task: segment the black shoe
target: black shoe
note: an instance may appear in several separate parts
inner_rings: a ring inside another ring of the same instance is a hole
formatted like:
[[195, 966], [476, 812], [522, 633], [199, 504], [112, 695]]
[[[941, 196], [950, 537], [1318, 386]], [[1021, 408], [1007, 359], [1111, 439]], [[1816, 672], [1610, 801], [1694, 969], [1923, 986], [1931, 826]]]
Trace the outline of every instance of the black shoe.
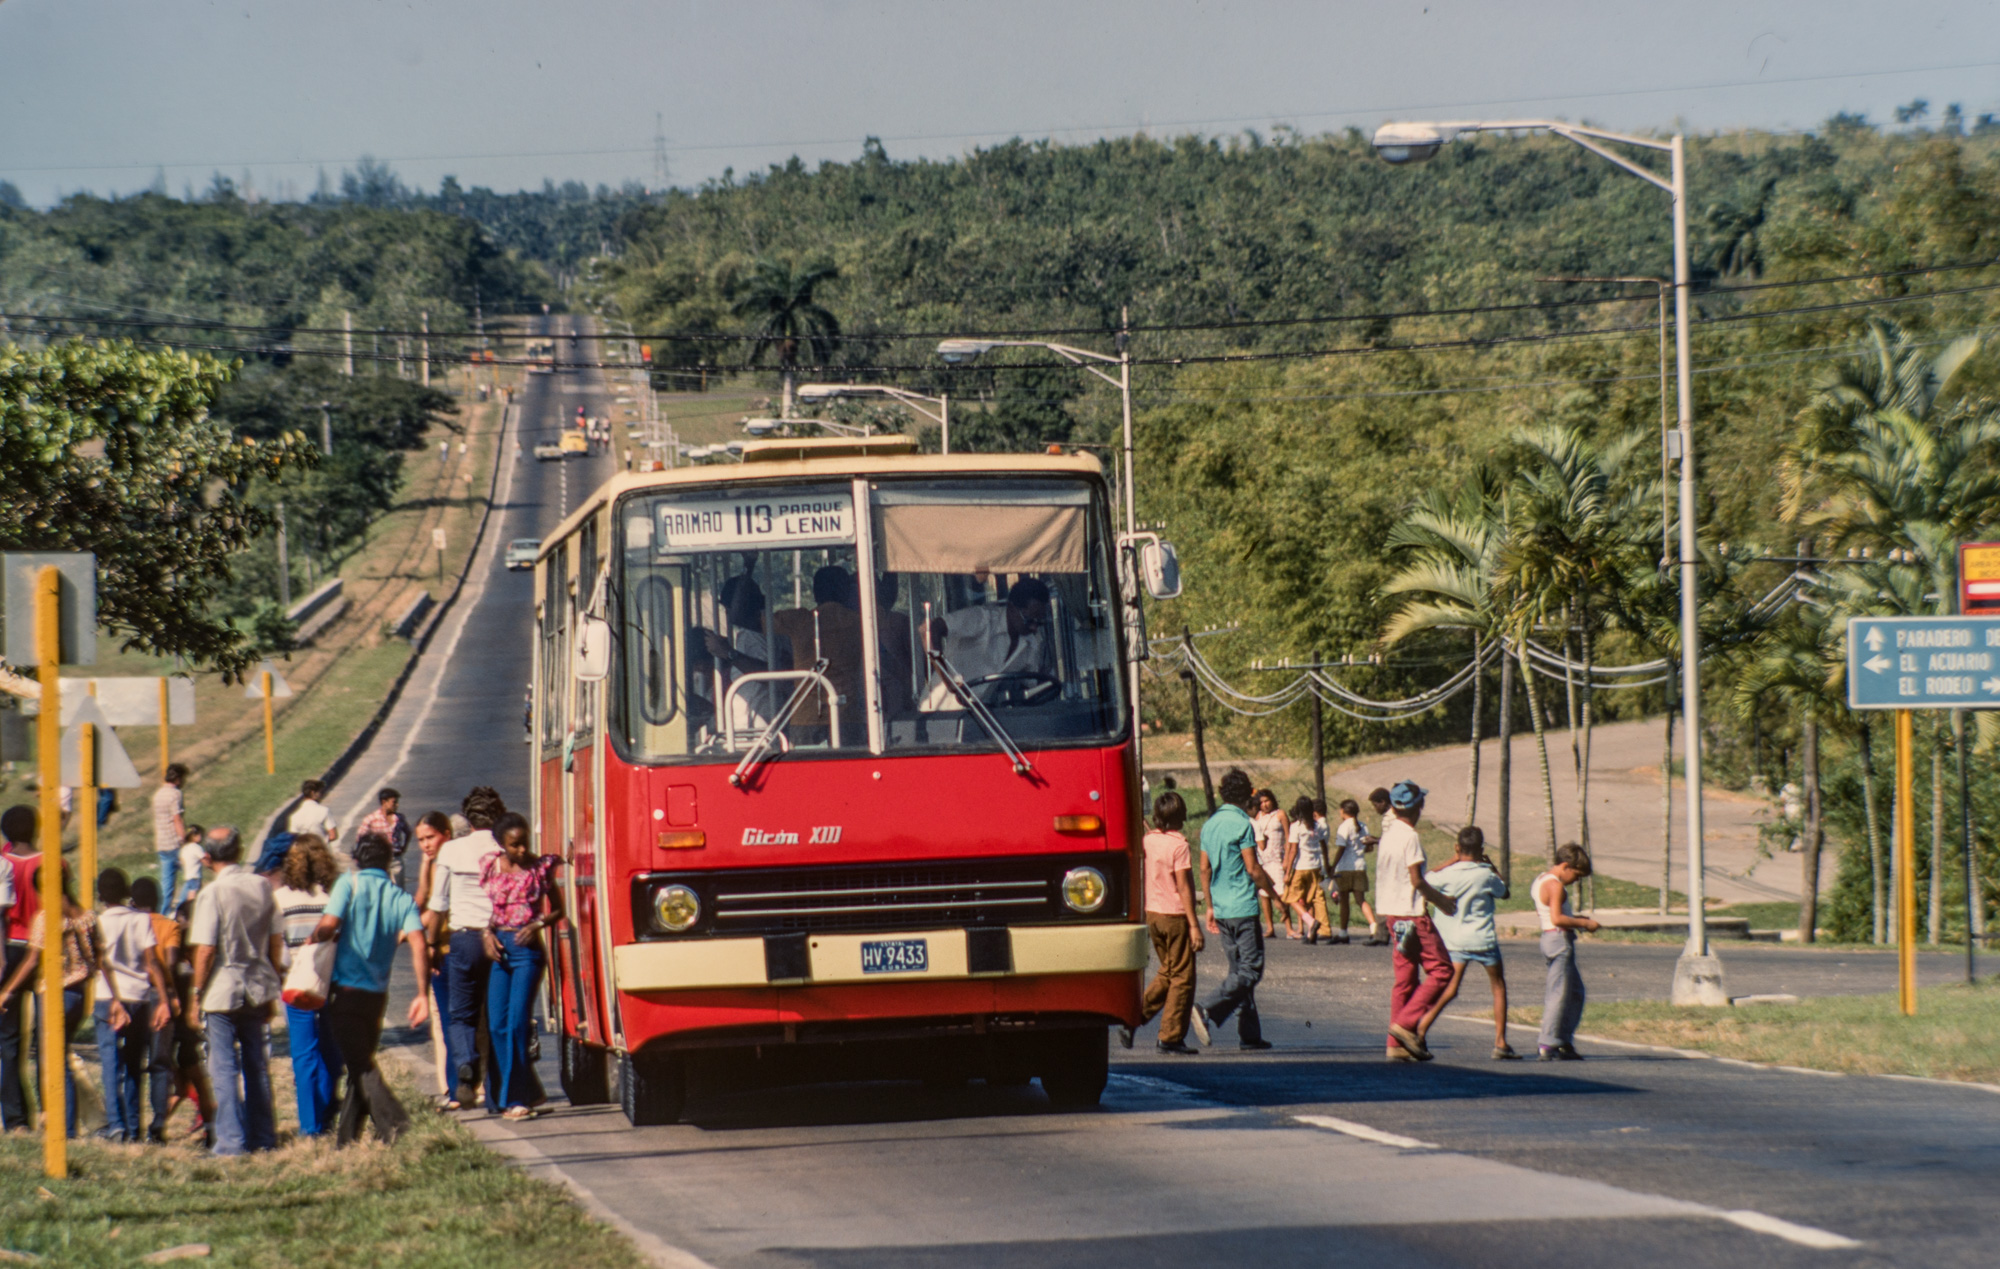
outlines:
[[1328, 938], [1328, 945], [1349, 945], [1351, 941], [1350, 937], [1344, 933]]
[[1371, 937], [1365, 941], [1364, 946], [1375, 947], [1384, 947], [1389, 946], [1390, 941], [1384, 934]]
[[1239, 1049], [1245, 1051], [1261, 1051], [1273, 1049], [1273, 1043], [1265, 1040], [1239, 1042]]
[[1556, 1060], [1567, 1061], [1577, 1061], [1584, 1060], [1584, 1056], [1577, 1051], [1572, 1044], [1565, 1044], [1555, 1048]]
[[148, 1130], [147, 1135], [147, 1141], [153, 1144], [166, 1144], [167, 1138], [163, 1127], [155, 1127]]
[[1134, 1037], [1134, 1028], [1127, 1026], [1119, 1026], [1116, 1033], [1120, 1047], [1129, 1051], [1133, 1047]]
[[1192, 1056], [1199, 1055], [1199, 1051], [1180, 1041], [1173, 1042], [1161, 1042], [1156, 1045], [1157, 1053], [1169, 1055]]

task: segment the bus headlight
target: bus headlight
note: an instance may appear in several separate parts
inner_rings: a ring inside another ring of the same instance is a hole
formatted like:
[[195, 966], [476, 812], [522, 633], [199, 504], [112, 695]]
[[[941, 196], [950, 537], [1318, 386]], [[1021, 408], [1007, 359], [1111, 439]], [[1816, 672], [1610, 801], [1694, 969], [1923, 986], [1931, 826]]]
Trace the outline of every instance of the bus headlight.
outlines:
[[702, 908], [695, 892], [685, 885], [676, 884], [663, 887], [654, 893], [653, 902], [655, 919], [661, 928], [672, 933], [682, 933], [692, 928], [700, 918]]
[[1093, 867], [1082, 866], [1070, 869], [1061, 880], [1061, 892], [1064, 903], [1074, 912], [1087, 914], [1095, 912], [1103, 906], [1108, 896], [1108, 886], [1102, 873]]

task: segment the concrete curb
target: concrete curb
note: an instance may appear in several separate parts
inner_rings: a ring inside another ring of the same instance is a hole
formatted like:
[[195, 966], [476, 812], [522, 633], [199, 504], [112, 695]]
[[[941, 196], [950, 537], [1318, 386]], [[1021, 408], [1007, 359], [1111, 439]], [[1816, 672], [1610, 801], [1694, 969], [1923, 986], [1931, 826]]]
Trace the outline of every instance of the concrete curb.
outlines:
[[[511, 401], [503, 408], [501, 424], [497, 434], [485, 504], [468, 549], [467, 558], [449, 594], [437, 604], [411, 639], [411, 650], [406, 662], [366, 724], [318, 778], [331, 789], [366, 751], [393, 711], [437, 629], [456, 602], [479, 557], [479, 550], [496, 504], [499, 475], [505, 455], [504, 444], [516, 406]], [[275, 810], [262, 826], [254, 841], [261, 845], [279, 821], [289, 816], [302, 799], [296, 796]], [[518, 431], [519, 419], [514, 418], [511, 425]]]

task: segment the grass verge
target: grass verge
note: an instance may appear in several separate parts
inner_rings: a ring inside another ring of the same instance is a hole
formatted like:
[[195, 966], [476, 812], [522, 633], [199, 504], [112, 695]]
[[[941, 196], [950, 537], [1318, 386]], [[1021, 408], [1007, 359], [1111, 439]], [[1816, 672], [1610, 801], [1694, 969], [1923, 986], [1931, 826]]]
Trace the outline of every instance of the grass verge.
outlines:
[[[1920, 990], [1916, 1017], [1901, 1016], [1896, 995], [1814, 997], [1792, 1005], [1749, 1006], [1730, 1009], [1684, 1008], [1658, 1002], [1623, 1002], [1588, 1005], [1582, 1030], [1601, 1037], [1700, 1051], [1737, 1059], [1859, 1074], [1896, 1074], [1965, 1081], [2000, 1082], [2000, 980], [1988, 979], [1976, 985], [1959, 984]], [[1532, 1026], [1539, 1025], [1540, 1008], [1510, 1009], [1510, 1020]]]
[[391, 1148], [368, 1143], [337, 1151], [327, 1139], [296, 1139], [288, 1067], [280, 1040], [272, 1071], [283, 1143], [272, 1153], [219, 1160], [190, 1145], [134, 1146], [71, 1142], [71, 1178], [51, 1183], [42, 1176], [40, 1139], [20, 1132], [0, 1136], [0, 1247], [71, 1267], [127, 1266], [149, 1252], [190, 1243], [208, 1243], [214, 1251], [204, 1264], [251, 1267], [401, 1266], [539, 1269], [553, 1263], [568, 1269], [638, 1269], [646, 1263], [622, 1236], [591, 1219], [560, 1186], [526, 1177], [428, 1105], [412, 1084], [398, 1078], [399, 1092], [414, 1119], [413, 1130]]

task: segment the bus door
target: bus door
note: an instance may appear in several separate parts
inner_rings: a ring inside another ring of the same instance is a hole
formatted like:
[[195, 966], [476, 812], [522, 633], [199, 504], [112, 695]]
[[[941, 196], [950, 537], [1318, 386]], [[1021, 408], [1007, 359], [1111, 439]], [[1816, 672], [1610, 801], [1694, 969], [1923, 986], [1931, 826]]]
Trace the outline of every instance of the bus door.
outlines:
[[[577, 682], [573, 672], [566, 675], [569, 718], [565, 744], [563, 785], [565, 826], [569, 858], [577, 883], [576, 937], [581, 970], [578, 983], [592, 1024], [592, 1043], [615, 1045], [619, 1029], [604, 974], [610, 947], [607, 929], [609, 892], [616, 884], [606, 861], [601, 804], [600, 701], [602, 684]], [[577, 537], [577, 571], [568, 589], [566, 643], [573, 649], [578, 617], [602, 597], [597, 594], [602, 563], [595, 519], [585, 521]]]
[[566, 989], [563, 1004], [579, 1039], [595, 1045], [608, 1045], [595, 960], [595, 855], [578, 851], [571, 802], [576, 687], [570, 661], [574, 606], [571, 594], [569, 549], [566, 542], [550, 553], [545, 563], [539, 692], [541, 703], [540, 833], [562, 858], [568, 920], [555, 949], [557, 976]]

